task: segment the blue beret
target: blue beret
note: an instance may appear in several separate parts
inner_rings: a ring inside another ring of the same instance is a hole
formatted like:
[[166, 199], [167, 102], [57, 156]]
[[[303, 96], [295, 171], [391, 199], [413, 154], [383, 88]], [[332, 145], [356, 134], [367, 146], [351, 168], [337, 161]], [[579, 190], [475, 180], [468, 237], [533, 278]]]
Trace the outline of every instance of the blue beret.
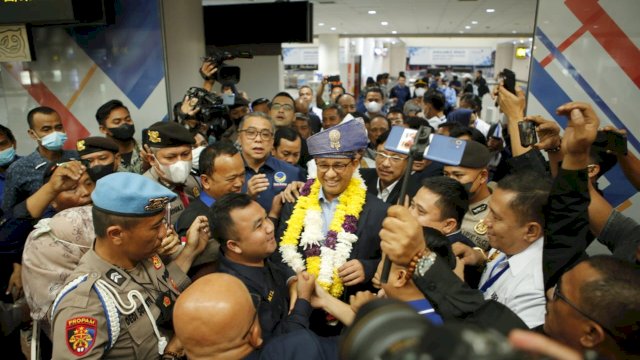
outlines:
[[176, 198], [175, 193], [151, 179], [142, 175], [124, 172], [118, 172], [106, 176], [97, 181], [96, 186], [91, 196], [94, 207], [111, 214], [133, 217], [142, 217], [154, 215], [164, 210], [166, 204]]
[[310, 155], [317, 158], [322, 157], [330, 157], [349, 158], [354, 157], [357, 151], [366, 147], [368, 140], [366, 129], [362, 123], [356, 120], [351, 120], [330, 128], [313, 135], [307, 139], [308, 150]]

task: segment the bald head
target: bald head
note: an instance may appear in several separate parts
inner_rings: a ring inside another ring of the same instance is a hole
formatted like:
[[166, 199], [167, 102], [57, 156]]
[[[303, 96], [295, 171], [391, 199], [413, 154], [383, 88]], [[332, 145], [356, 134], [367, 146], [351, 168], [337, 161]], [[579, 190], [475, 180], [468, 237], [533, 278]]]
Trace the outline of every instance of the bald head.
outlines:
[[235, 277], [227, 274], [215, 273], [200, 278], [191, 285], [178, 297], [173, 313], [174, 328], [176, 335], [182, 343], [189, 359], [208, 359], [241, 358], [248, 354], [261, 344], [259, 322], [254, 320], [256, 312], [249, 292], [243, 283]]

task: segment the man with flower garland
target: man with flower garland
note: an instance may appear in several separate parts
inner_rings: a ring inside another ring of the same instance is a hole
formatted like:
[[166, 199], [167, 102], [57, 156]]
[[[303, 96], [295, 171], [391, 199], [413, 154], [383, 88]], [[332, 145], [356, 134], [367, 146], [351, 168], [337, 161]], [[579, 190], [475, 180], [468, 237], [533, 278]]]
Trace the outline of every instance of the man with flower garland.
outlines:
[[[357, 170], [356, 152], [366, 147], [368, 141], [364, 125], [355, 121], [349, 121], [307, 138], [309, 152], [314, 158], [317, 168], [317, 178], [309, 180], [303, 187], [295, 204], [284, 204], [276, 237], [279, 241], [279, 252], [283, 262], [297, 272], [305, 270], [316, 277], [318, 284], [335, 297], [344, 299], [360, 290], [369, 289], [381, 255], [379, 233], [388, 205], [367, 192], [364, 183]], [[312, 316], [312, 327], [322, 334], [335, 334], [335, 331], [320, 330], [325, 314], [316, 315]]]

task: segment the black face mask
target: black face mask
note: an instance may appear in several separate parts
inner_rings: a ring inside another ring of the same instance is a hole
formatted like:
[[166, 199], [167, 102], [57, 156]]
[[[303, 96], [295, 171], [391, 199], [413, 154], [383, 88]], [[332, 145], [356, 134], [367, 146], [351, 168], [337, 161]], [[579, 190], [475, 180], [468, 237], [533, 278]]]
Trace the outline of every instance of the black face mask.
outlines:
[[124, 141], [132, 139], [135, 132], [135, 126], [132, 124], [124, 124], [117, 127], [110, 128], [106, 128], [111, 132], [113, 138], [117, 139], [118, 140]]
[[103, 177], [108, 175], [114, 173], [114, 163], [109, 163], [111, 164], [103, 165], [96, 165], [92, 167], [87, 167], [87, 172], [90, 178], [95, 182], [96, 182]]

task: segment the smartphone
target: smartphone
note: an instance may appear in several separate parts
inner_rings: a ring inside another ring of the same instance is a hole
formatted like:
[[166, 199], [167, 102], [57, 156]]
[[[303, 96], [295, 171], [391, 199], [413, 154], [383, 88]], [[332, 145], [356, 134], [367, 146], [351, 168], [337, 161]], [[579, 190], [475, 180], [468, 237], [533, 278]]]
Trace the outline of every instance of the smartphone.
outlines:
[[[444, 164], [456, 166], [460, 164], [466, 145], [465, 141], [459, 139], [432, 133], [429, 137], [429, 145], [422, 156], [426, 159], [440, 162]], [[404, 154], [408, 154], [415, 141], [418, 130], [414, 129], [406, 128], [399, 126], [393, 126], [385, 145], [386, 150]]]
[[596, 139], [594, 142], [594, 144], [604, 148], [608, 151], [614, 153], [623, 155], [627, 155], [628, 150], [627, 145], [627, 140], [626, 136], [614, 131], [606, 131], [602, 130], [598, 131]]
[[521, 142], [521, 146], [525, 147], [529, 147], [538, 142], [537, 135], [535, 127], [535, 123], [530, 121], [519, 121], [518, 123], [520, 142]]
[[223, 105], [234, 105], [235, 101], [235, 94], [231, 94], [223, 93], [221, 96], [223, 100]]
[[516, 93], [515, 87], [516, 83], [516, 77], [514, 72], [509, 69], [505, 68], [499, 75], [500, 79], [502, 80], [502, 84], [504, 88], [515, 95]]
[[340, 76], [338, 75], [331, 75], [333, 76], [328, 76], [327, 81], [330, 82], [340, 82]]

